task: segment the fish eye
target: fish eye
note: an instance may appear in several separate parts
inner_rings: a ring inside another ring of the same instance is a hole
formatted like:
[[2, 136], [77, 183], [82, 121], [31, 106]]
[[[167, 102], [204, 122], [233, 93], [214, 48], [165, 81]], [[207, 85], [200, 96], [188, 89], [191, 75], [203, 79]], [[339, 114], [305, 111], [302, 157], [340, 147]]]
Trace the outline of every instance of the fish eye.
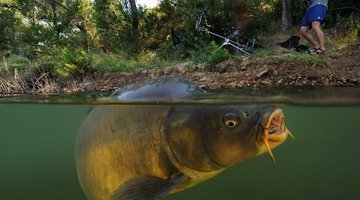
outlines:
[[236, 128], [238, 126], [239, 122], [240, 121], [238, 116], [236, 114], [232, 113], [226, 113], [224, 116], [224, 125], [225, 123], [226, 127], [231, 128]]

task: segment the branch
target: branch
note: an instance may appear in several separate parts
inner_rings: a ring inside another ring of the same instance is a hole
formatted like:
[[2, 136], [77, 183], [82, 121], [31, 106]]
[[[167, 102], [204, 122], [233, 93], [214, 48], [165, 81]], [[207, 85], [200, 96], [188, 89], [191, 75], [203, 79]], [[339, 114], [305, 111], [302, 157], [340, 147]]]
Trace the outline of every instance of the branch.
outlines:
[[61, 7], [70, 13], [70, 14], [71, 15], [67, 16], [66, 23], [71, 23], [72, 21], [74, 25], [81, 31], [86, 34], [87, 32], [87, 31], [84, 25], [81, 20], [77, 18], [77, 14], [76, 11], [72, 10], [67, 6], [55, 0], [54, 1], [54, 3]]
[[356, 10], [358, 12], [360, 12], [360, 8], [356, 7], [346, 6], [344, 7], [343, 7], [331, 9], [329, 11], [345, 10], [347, 9]]

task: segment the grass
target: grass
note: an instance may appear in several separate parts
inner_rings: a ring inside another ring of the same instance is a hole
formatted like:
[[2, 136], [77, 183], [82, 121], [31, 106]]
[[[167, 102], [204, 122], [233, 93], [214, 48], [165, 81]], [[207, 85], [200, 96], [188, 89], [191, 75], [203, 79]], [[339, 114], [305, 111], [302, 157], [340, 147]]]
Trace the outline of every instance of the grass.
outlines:
[[23, 70], [28, 68], [31, 67], [31, 63], [27, 58], [17, 55], [11, 55], [11, 56], [7, 58], [3, 58], [1, 63], [0, 66], [0, 73], [2, 72], [9, 71], [13, 71], [14, 69]]
[[327, 34], [331, 37], [326, 37], [326, 43], [330, 46], [335, 49], [342, 49], [348, 46], [356, 45], [360, 45], [360, 25], [358, 22], [360, 19], [360, 15], [353, 15], [353, 14], [346, 18], [342, 17], [338, 17], [338, 23], [334, 29], [332, 29], [332, 32]]
[[131, 64], [125, 60], [125, 59], [114, 56], [103, 54], [105, 53], [102, 53], [98, 54], [93, 54], [91, 55], [92, 59], [92, 67], [93, 69], [101, 74], [106, 73], [104, 72], [124, 71], [126, 71], [132, 68], [133, 66], [129, 65]]
[[208, 53], [207, 59], [207, 63], [211, 66], [217, 65], [216, 64], [221, 62], [230, 58], [230, 55], [227, 49], [221, 48], [214, 42], [213, 42], [209, 45], [211, 45], [211, 52]]
[[145, 53], [140, 53], [137, 58], [132, 58], [122, 54], [121, 53], [116, 55], [110, 55], [102, 53], [91, 53], [92, 61], [92, 66], [91, 66], [94, 70], [100, 74], [103, 74], [107, 72], [120, 72], [129, 71], [132, 69], [144, 67], [148, 68], [152, 68], [163, 67], [177, 62], [176, 61], [172, 61], [161, 59], [153, 52], [147, 52]]
[[41, 68], [45, 71], [58, 77], [67, 77], [71, 75], [76, 75], [82, 68], [85, 72], [87, 67], [90, 72], [96, 72], [100, 74], [103, 74], [107, 72], [120, 72], [129, 71], [133, 69], [142, 67], [151, 68], [157, 68], [179, 63], [179, 60], [168, 60], [159, 58], [155, 52], [142, 52], [135, 56], [131, 57], [124, 53], [110, 54], [99, 52], [92, 52], [88, 53], [86, 52], [74, 53], [74, 51], [67, 50], [62, 52], [62, 54], [58, 53], [56, 57], [48, 56], [44, 56], [36, 60], [30, 61], [25, 57], [18, 55], [12, 55], [8, 58], [4, 58], [0, 63], [0, 74], [13, 73], [15, 69], [19, 71], [30, 70], [30, 69], [35, 70]]
[[311, 54], [305, 53], [296, 53], [291, 56], [291, 58], [294, 60], [301, 61], [307, 64], [319, 67], [323, 67], [327, 64], [326, 63], [325, 59], [321, 56], [309, 55]]
[[262, 49], [258, 49], [251, 54], [252, 57], [264, 57], [274, 55], [274, 50], [270, 49], [260, 48]]

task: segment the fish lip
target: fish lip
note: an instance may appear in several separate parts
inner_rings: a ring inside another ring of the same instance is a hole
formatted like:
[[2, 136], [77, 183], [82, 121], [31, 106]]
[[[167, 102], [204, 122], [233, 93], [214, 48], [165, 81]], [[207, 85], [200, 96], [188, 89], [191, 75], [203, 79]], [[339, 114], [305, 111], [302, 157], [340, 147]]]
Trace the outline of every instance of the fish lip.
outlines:
[[292, 138], [293, 136], [287, 128], [286, 128], [284, 120], [284, 114], [282, 110], [280, 109], [276, 109], [271, 112], [268, 112], [263, 116], [262, 121], [265, 121], [265, 124], [261, 123], [262, 130], [261, 128], [259, 131], [258, 139], [259, 143], [259, 148], [258, 155], [262, 154], [263, 153], [268, 152], [270, 156], [274, 163], [275, 165], [275, 158], [273, 152], [272, 154], [272, 150], [286, 140], [287, 136], [289, 136], [289, 134]]
[[282, 110], [283, 109], [275, 109], [275, 110], [271, 112], [269, 116], [265, 119], [265, 123], [261, 123], [262, 127], [262, 129], [259, 133], [259, 142], [263, 143], [265, 139], [267, 142], [272, 143], [280, 143], [286, 139], [289, 134], [284, 121], [284, 114]]

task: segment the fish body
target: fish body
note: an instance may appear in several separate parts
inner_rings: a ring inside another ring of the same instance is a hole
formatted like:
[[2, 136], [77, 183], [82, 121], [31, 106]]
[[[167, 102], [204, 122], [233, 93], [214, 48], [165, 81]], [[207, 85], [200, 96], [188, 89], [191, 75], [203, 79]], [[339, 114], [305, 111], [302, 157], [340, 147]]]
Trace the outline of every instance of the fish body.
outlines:
[[[89, 200], [152, 199], [157, 199], [193, 186], [200, 182], [212, 177], [228, 167], [270, 150], [284, 141], [288, 134], [284, 122], [282, 110], [269, 106], [224, 105], [220, 106], [202, 105], [142, 105], [101, 106], [93, 109], [82, 124], [77, 138], [76, 149], [76, 162], [78, 176], [82, 187]], [[192, 83], [182, 79], [165, 77], [157, 79], [138, 85], [133, 85], [115, 92], [111, 98], [118, 99], [132, 100], [155, 99], [179, 99], [188, 97], [194, 94], [205, 93], [202, 89]], [[169, 88], [178, 88], [170, 91]]]

